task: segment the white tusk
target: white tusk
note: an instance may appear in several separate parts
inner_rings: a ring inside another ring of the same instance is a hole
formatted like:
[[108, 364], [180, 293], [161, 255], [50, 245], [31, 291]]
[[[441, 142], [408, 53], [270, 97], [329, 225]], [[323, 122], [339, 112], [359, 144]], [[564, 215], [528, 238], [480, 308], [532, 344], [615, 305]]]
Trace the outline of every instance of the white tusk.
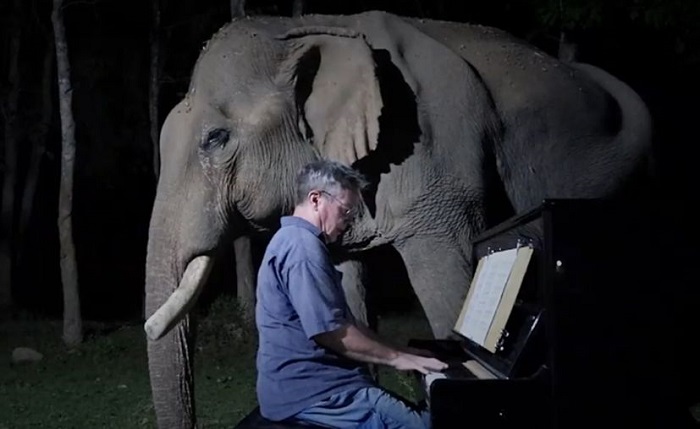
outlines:
[[144, 324], [144, 329], [149, 339], [153, 341], [160, 339], [172, 329], [184, 316], [194, 304], [206, 281], [213, 265], [210, 256], [198, 256], [189, 263], [185, 271], [178, 287], [167, 300]]

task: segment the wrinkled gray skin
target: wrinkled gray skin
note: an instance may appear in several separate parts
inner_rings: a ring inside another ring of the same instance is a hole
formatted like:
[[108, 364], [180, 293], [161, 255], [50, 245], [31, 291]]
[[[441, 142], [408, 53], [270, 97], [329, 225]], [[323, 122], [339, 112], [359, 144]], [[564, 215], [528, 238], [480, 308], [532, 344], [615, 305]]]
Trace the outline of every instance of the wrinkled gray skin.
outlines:
[[[458, 314], [472, 274], [470, 239], [488, 226], [512, 213], [536, 206], [544, 197], [596, 197], [612, 195], [643, 165], [650, 147], [650, 119], [644, 104], [626, 85], [599, 69], [584, 65], [568, 66], [496, 29], [452, 23], [405, 19], [379, 12], [344, 17], [260, 18], [237, 20], [221, 29], [204, 48], [194, 69], [188, 94], [168, 115], [161, 133], [162, 168], [150, 226], [146, 283], [147, 315], [162, 309], [146, 323], [150, 338], [148, 342], [149, 367], [158, 426], [164, 428], [193, 428], [195, 423], [192, 362], [193, 334], [187, 310], [192, 306], [221, 243], [250, 232], [275, 230], [279, 217], [293, 209], [295, 173], [307, 162], [322, 156], [353, 165], [369, 177], [373, 185], [364, 193], [363, 214], [335, 250], [338, 260], [377, 245], [393, 245], [403, 258], [410, 280], [436, 336], [447, 334]], [[189, 283], [164, 306], [184, 275]]]

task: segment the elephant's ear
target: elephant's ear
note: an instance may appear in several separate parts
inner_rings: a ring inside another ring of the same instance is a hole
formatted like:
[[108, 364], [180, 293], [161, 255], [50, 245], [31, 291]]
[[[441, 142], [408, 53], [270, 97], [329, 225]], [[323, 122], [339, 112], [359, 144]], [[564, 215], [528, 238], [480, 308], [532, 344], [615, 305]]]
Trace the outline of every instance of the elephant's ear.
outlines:
[[345, 29], [321, 27], [304, 27], [293, 30], [278, 38], [289, 41], [289, 51], [279, 71], [278, 83], [294, 87], [300, 131], [303, 135], [312, 140], [322, 156], [351, 165], [357, 160], [363, 158], [376, 148], [379, 132], [379, 118], [382, 108], [382, 101], [379, 83], [375, 73], [375, 65], [370, 47], [361, 35]]

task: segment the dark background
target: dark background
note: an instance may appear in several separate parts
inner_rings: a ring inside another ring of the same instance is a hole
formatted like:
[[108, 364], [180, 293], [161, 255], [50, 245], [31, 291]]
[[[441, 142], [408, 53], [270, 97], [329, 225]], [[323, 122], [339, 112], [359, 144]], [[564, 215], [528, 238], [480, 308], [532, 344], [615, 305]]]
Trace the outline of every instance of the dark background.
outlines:
[[[151, 30], [151, 2], [143, 0], [66, 0], [64, 14], [70, 59], [77, 147], [74, 204], [74, 232], [83, 318], [94, 320], [123, 320], [141, 317], [148, 221], [155, 188], [148, 114], [149, 34]], [[654, 117], [656, 136], [654, 146], [659, 176], [659, 203], [685, 221], [693, 217], [688, 208], [697, 197], [695, 167], [698, 150], [697, 134], [700, 57], [698, 0], [678, 1], [631, 0], [585, 1], [578, 0], [464, 1], [319, 1], [306, 1], [305, 13], [352, 13], [375, 9], [406, 15], [475, 23], [503, 28], [556, 56], [561, 29], [566, 31], [579, 48], [578, 58], [608, 70], [632, 86], [648, 104]], [[18, 309], [27, 314], [61, 318], [62, 304], [56, 220], [60, 166], [60, 131], [56, 82], [53, 76], [53, 117], [29, 230], [13, 273], [13, 299]], [[230, 18], [229, 1], [161, 1], [162, 74], [159, 104], [161, 122], [187, 89], [190, 73], [204, 42]], [[20, 58], [20, 101], [19, 118], [23, 132], [20, 147], [20, 184], [28, 162], [30, 136], [34, 133], [42, 94], [40, 88], [43, 57], [53, 36], [50, 19], [51, 1], [21, 0], [19, 11], [11, 0], [0, 0], [0, 96], [6, 97], [10, 20], [18, 16], [22, 26]], [[248, 14], [291, 15], [292, 1], [250, 1], [247, 5]], [[222, 264], [215, 274], [218, 290], [233, 290], [235, 283], [232, 255], [228, 265]], [[402, 283], [406, 279], [394, 255], [377, 251], [375, 256], [389, 258], [397, 270], [386, 272], [385, 282]]]

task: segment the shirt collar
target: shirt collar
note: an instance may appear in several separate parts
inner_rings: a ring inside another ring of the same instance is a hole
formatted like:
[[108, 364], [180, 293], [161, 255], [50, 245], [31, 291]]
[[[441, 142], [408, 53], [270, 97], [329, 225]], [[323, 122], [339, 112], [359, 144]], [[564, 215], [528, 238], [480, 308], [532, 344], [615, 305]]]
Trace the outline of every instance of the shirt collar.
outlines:
[[308, 221], [300, 217], [291, 215], [281, 217], [281, 227], [294, 226], [302, 228], [307, 230], [312, 233], [320, 239], [325, 243], [325, 239], [320, 229]]

